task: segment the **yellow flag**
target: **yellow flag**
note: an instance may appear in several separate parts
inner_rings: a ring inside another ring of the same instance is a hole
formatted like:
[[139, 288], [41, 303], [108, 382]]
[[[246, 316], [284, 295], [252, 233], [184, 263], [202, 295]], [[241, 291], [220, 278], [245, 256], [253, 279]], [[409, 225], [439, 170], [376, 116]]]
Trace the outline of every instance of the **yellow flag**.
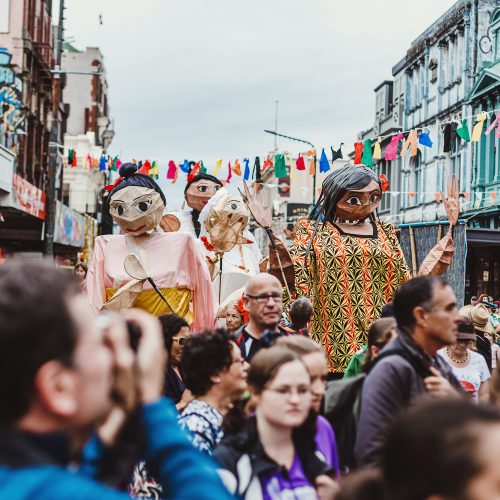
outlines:
[[215, 167], [213, 175], [216, 177], [222, 165], [223, 159], [221, 158], [216, 161]]
[[372, 156], [373, 160], [379, 160], [382, 158], [381, 149], [381, 139], [380, 136], [374, 146], [373, 154]]
[[476, 123], [474, 126], [472, 133], [471, 142], [478, 142], [480, 139], [484, 124], [486, 119], [487, 119], [488, 115], [487, 113], [481, 113], [476, 116]]

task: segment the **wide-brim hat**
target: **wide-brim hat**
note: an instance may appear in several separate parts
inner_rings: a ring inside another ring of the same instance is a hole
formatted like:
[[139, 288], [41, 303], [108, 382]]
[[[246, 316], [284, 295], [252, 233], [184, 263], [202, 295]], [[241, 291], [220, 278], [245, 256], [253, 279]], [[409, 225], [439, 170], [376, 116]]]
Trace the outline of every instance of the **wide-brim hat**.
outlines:
[[494, 334], [494, 329], [489, 320], [490, 314], [488, 310], [483, 304], [478, 304], [474, 306], [466, 306], [460, 309], [460, 314], [470, 318], [474, 325], [475, 330], [485, 333], [490, 334]]

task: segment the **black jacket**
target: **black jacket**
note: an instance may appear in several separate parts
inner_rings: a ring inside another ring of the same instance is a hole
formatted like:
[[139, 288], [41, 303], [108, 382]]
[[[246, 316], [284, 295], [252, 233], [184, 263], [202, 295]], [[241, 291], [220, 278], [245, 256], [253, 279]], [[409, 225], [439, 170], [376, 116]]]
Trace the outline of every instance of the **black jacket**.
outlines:
[[[213, 455], [220, 465], [219, 473], [226, 486], [232, 494], [239, 498], [255, 500], [262, 497], [262, 491], [259, 480], [264, 476], [279, 471], [280, 465], [267, 456], [259, 439], [255, 417], [250, 417], [243, 431], [237, 434], [225, 436], [214, 452]], [[331, 475], [333, 471], [330, 466], [315, 453], [315, 446], [313, 438], [309, 440], [294, 439], [294, 444], [305, 474], [309, 481], [314, 485], [315, 478], [320, 475]]]

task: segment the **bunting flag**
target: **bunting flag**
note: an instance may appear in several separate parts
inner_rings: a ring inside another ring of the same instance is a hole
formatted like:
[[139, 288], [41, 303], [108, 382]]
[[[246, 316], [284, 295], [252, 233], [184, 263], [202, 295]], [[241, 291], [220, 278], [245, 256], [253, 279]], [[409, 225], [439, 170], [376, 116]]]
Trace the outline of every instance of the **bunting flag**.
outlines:
[[314, 176], [316, 171], [316, 151], [314, 150], [310, 150], [306, 153], [309, 159], [309, 175]]
[[68, 165], [73, 166], [74, 166], [73, 164], [75, 156], [75, 150], [73, 149], [69, 149], [68, 152], [68, 156], [67, 161]]
[[184, 161], [179, 167], [181, 171], [187, 174], [189, 174], [189, 173], [191, 169], [189, 162], [186, 158]]
[[296, 166], [297, 170], [301, 170], [302, 171], [306, 169], [304, 160], [303, 156], [299, 153], [298, 157], [296, 161]]
[[151, 169], [149, 173], [149, 176], [154, 179], [157, 180], [159, 177], [159, 169], [156, 161], [153, 161]]
[[261, 178], [261, 172], [260, 157], [258, 156], [256, 156], [254, 162], [252, 177], [255, 178], [256, 181], [259, 182]]
[[476, 123], [474, 126], [472, 133], [471, 142], [479, 142], [484, 125], [484, 123], [488, 116], [488, 114], [483, 112], [483, 113], [478, 114], [476, 117]]
[[268, 168], [272, 168], [273, 166], [273, 162], [269, 155], [268, 155], [265, 160], [262, 167], [262, 171], [265, 172]]
[[294, 171], [293, 166], [293, 161], [292, 156], [288, 153], [286, 153], [285, 156], [285, 160], [287, 168], [287, 171], [289, 175], [291, 180], [296, 179], [297, 177]]
[[402, 147], [401, 151], [400, 156], [403, 157], [405, 156], [408, 149], [410, 149], [410, 157], [412, 157], [416, 156], [418, 151], [417, 144], [417, 137], [418, 131], [416, 130], [411, 130], [407, 138]]
[[199, 163], [200, 165], [200, 173], [205, 174], [207, 173], [207, 170], [202, 160], [201, 159]]
[[375, 160], [380, 160], [382, 159], [381, 148], [381, 139], [379, 136], [377, 140], [375, 143], [372, 157], [374, 161]]
[[249, 180], [250, 176], [249, 158], [245, 158], [243, 159], [244, 167], [244, 180], [247, 181]]
[[119, 159], [117, 159], [116, 164], [116, 169], [119, 170], [122, 164], [121, 160]]
[[145, 160], [143, 164], [142, 165], [140, 161], [141, 166], [139, 167], [137, 172], [148, 176], [150, 172], [152, 167], [150, 162], [148, 161], [150, 160]]
[[231, 162], [229, 162], [228, 165], [228, 175], [225, 182], [229, 184], [232, 177], [232, 173]]
[[88, 166], [89, 170], [92, 170], [93, 166], [93, 163], [92, 158], [90, 154], [88, 154], [87, 157], [87, 168]]
[[118, 156], [115, 156], [112, 161], [111, 168], [110, 170], [115, 171], [117, 171], [117, 163], [119, 160], [118, 161]]
[[276, 178], [281, 178], [286, 177], [288, 176], [284, 158], [283, 154], [277, 154], [275, 158], [274, 165], [274, 174]]
[[195, 176], [200, 173], [201, 167], [201, 166], [199, 162], [196, 162], [192, 167], [192, 168], [188, 175], [188, 182], [192, 182]]
[[338, 159], [343, 159], [343, 157], [342, 150], [341, 150], [344, 143], [341, 143], [339, 147], [336, 151], [331, 146], [332, 160], [331, 159], [332, 165], [334, 161]]
[[221, 158], [216, 161], [216, 162], [213, 175], [216, 177], [222, 165], [223, 159]]
[[373, 164], [371, 146], [371, 139], [366, 139], [364, 142], [363, 147], [363, 151], [361, 159], [361, 163], [371, 168], [373, 168]]
[[433, 143], [431, 139], [430, 138], [430, 131], [425, 131], [427, 132], [422, 132], [419, 137], [419, 143], [424, 146], [429, 148], [432, 147]]
[[495, 119], [485, 132], [485, 135], [489, 135], [492, 130], [496, 126], [495, 138], [500, 138], [500, 111], [498, 111]]
[[101, 155], [99, 165], [99, 171], [105, 171], [106, 169], [106, 159], [104, 155], [102, 153]]
[[389, 144], [386, 148], [385, 151], [385, 160], [390, 161], [396, 160], [397, 154], [397, 150], [398, 144], [403, 138], [404, 137], [402, 133], [398, 133], [398, 134], [393, 135]]
[[[469, 132], [468, 123], [467, 119], [463, 119], [461, 123], [461, 127], [457, 129], [456, 134], [460, 137], [465, 141], [468, 142], [471, 140]], [[489, 133], [488, 131], [485, 133]]]
[[363, 146], [364, 146], [363, 142], [357, 142], [355, 143], [354, 144], [355, 155], [354, 158], [354, 165], [361, 164], [361, 160], [363, 151]]
[[322, 152], [320, 158], [319, 165], [319, 169], [320, 173], [324, 173], [330, 170], [330, 164], [326, 155], [324, 148], [323, 147]]
[[168, 164], [168, 169], [166, 178], [170, 180], [174, 180], [176, 177], [176, 175], [178, 168], [176, 164], [173, 160], [170, 160]]
[[235, 163], [232, 169], [234, 174], [240, 176], [241, 176], [241, 166], [238, 159], [237, 160], [236, 158]]

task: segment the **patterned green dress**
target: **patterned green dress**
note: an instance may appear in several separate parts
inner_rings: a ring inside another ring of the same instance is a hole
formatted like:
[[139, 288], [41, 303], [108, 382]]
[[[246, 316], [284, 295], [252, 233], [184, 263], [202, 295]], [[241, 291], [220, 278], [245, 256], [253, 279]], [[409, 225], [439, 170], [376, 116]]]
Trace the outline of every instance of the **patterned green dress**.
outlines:
[[323, 346], [327, 355], [330, 372], [345, 372], [349, 359], [367, 342], [367, 332], [372, 322], [379, 318], [382, 306], [393, 299], [394, 294], [399, 285], [411, 277], [392, 224], [374, 221], [374, 235], [366, 237], [346, 234], [335, 225], [327, 222], [320, 224], [309, 254], [307, 266], [305, 262], [306, 251], [314, 229], [314, 222], [304, 219], [299, 222], [295, 238], [290, 249], [295, 271], [295, 283], [298, 294], [309, 297], [313, 304], [314, 309], [310, 332], [311, 337]]

